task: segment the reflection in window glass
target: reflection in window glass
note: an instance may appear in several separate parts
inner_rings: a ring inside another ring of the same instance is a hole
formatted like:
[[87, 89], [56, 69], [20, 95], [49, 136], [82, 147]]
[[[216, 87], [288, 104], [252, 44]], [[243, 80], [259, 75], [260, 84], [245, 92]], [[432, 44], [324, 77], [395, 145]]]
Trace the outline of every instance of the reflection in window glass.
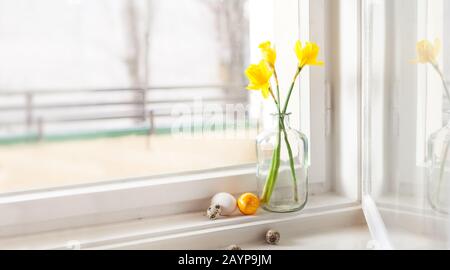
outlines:
[[[449, 165], [430, 167], [434, 158], [430, 153], [437, 148], [429, 142], [448, 120], [446, 113], [449, 106], [440, 76], [430, 63], [417, 63], [413, 60], [418, 58], [415, 44], [421, 40], [429, 40], [434, 47], [439, 42], [443, 44], [433, 61], [443, 73], [443, 79], [448, 81], [450, 68], [449, 56], [450, 18], [450, 5], [448, 1], [406, 0], [364, 0], [365, 20], [364, 36], [365, 64], [365, 103], [367, 107], [365, 118], [365, 177], [369, 184], [365, 191], [375, 200], [387, 229], [389, 239], [394, 247], [403, 249], [442, 248], [448, 247], [448, 216], [434, 206], [432, 201], [438, 198], [430, 193], [440, 188], [439, 199], [449, 198], [449, 185], [432, 180], [433, 175], [444, 175], [448, 180], [450, 169]], [[438, 149], [439, 156], [443, 153]]]

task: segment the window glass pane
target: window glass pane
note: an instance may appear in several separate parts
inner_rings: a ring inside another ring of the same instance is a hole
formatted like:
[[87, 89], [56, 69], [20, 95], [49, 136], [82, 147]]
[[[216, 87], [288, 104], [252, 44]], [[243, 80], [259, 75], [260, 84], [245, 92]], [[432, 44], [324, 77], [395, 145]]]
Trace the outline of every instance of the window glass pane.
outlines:
[[364, 1], [365, 23], [364, 32], [365, 70], [364, 75], [365, 101], [365, 163], [366, 193], [375, 200], [387, 229], [390, 240], [395, 248], [446, 248], [448, 241], [448, 210], [450, 194], [450, 169], [446, 149], [450, 135], [444, 127], [448, 120], [447, 112], [449, 104], [443, 83], [448, 84], [450, 67], [449, 34], [450, 5], [449, 1], [433, 0], [397, 0], [393, 1], [379, 0]]
[[254, 147], [259, 108], [249, 111], [249, 91], [245, 90], [246, 81], [243, 72], [250, 61], [250, 21], [248, 0], [97, 0], [46, 0], [40, 1], [22, 0], [14, 1], [0, 0], [0, 193], [61, 186], [141, 176], [198, 170], [254, 163], [255, 158]]

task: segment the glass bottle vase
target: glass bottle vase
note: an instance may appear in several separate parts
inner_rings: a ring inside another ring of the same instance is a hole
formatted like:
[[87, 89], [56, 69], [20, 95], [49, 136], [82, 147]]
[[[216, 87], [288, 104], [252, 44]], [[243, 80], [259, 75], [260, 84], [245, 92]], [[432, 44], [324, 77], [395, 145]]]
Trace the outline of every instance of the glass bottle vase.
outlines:
[[427, 195], [430, 206], [436, 211], [445, 214], [450, 214], [450, 122], [447, 125], [431, 135], [428, 141], [428, 160]]
[[292, 212], [301, 210], [306, 205], [308, 197], [308, 171], [309, 167], [308, 152], [308, 141], [305, 135], [289, 126], [289, 114], [274, 114], [273, 116], [271, 128], [258, 135], [256, 143], [257, 153], [257, 182], [258, 194], [261, 200], [261, 204], [264, 209], [273, 212]]

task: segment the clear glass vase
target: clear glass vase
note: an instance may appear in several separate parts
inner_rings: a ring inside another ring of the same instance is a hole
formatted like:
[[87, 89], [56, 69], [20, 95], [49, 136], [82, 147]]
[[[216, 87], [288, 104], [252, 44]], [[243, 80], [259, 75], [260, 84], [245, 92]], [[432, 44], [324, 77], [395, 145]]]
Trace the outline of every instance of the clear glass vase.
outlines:
[[258, 135], [257, 140], [257, 169], [258, 193], [261, 200], [261, 204], [264, 209], [273, 212], [291, 212], [301, 210], [306, 204], [308, 197], [308, 170], [309, 166], [308, 153], [308, 141], [305, 135], [289, 126], [289, 114], [280, 115], [274, 113], [271, 128]]
[[429, 204], [434, 210], [444, 214], [450, 214], [450, 137], [450, 123], [447, 123], [447, 125], [431, 135], [428, 141], [428, 166], [427, 189], [427, 195]]

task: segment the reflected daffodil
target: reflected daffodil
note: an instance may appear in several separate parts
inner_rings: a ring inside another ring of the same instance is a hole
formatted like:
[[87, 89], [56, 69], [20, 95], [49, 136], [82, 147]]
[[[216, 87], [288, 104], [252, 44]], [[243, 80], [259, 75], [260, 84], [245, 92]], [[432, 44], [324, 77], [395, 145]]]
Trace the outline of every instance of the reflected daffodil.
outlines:
[[433, 45], [429, 40], [422, 40], [416, 43], [416, 47], [417, 55], [417, 59], [413, 60], [414, 63], [418, 63], [425, 64], [429, 63], [437, 73], [441, 80], [448, 100], [450, 101], [450, 90], [445, 80], [444, 74], [438, 63], [438, 57], [440, 53], [442, 45], [440, 39], [436, 38]]
[[416, 43], [417, 59], [413, 62], [425, 64], [426, 63], [436, 64], [437, 63], [437, 59], [441, 49], [441, 42], [439, 39], [435, 39], [435, 40], [434, 44], [427, 40], [422, 40]]
[[261, 90], [262, 95], [265, 99], [269, 97], [270, 79], [273, 73], [273, 71], [269, 68], [264, 60], [263, 60], [256, 64], [252, 64], [246, 69], [245, 74], [249, 80], [249, 84], [247, 87], [248, 90]]

